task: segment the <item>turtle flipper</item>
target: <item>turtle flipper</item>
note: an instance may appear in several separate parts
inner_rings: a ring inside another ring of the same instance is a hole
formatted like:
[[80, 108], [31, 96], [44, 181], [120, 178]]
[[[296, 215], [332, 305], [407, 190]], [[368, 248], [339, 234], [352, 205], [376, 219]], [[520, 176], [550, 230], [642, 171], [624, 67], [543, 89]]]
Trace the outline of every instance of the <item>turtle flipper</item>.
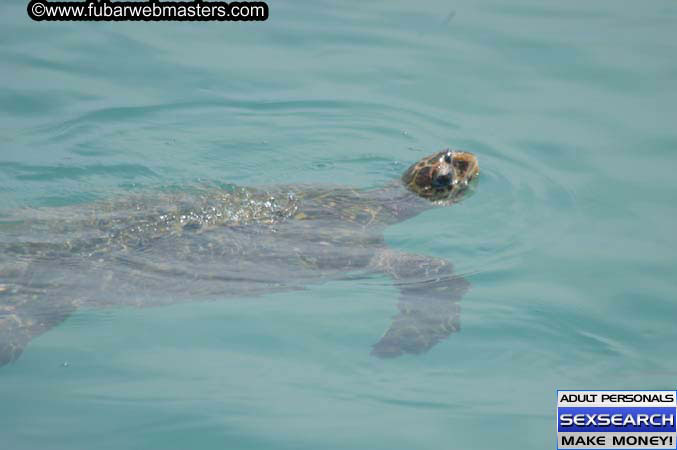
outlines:
[[0, 366], [13, 362], [20, 356], [24, 349], [32, 339], [57, 325], [67, 318], [75, 308], [75, 304], [64, 299], [57, 301], [44, 293], [18, 291], [12, 291], [10, 287], [5, 284], [0, 284]]
[[3, 311], [0, 315], [0, 366], [13, 362], [20, 356], [23, 350], [30, 340], [32, 335], [30, 328], [23, 325], [22, 320], [15, 313], [10, 314]]
[[395, 357], [404, 353], [417, 354], [425, 352], [452, 333], [460, 330], [460, 307], [458, 303], [470, 285], [464, 278], [454, 275], [451, 263], [442, 259], [385, 250], [375, 257], [372, 262], [373, 268], [391, 277], [400, 291], [398, 306], [399, 312], [394, 318], [390, 327], [373, 347], [372, 354], [384, 358]]

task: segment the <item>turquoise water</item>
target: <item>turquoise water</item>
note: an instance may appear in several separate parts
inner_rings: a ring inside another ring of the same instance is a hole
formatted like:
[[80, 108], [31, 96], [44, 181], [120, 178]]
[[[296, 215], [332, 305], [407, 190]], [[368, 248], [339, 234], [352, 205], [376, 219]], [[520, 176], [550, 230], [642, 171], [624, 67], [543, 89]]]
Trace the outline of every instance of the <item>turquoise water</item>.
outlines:
[[383, 449], [538, 449], [554, 447], [555, 389], [675, 389], [677, 375], [675, 199], [677, 195], [677, 5], [674, 1], [630, 2], [455, 1], [269, 1], [270, 19], [262, 23], [34, 23], [27, 17], [25, 0], [5, 0], [0, 7], [0, 58], [0, 208], [2, 212], [91, 202], [115, 193], [209, 181], [252, 185], [283, 183], [339, 183], [373, 188], [394, 179], [413, 161], [446, 145], [474, 151], [483, 171], [476, 195], [454, 207], [433, 210], [387, 229], [386, 239], [393, 248], [448, 259], [473, 285], [462, 301], [462, 329], [423, 355], [384, 360], [369, 356], [369, 349], [387, 327], [395, 310], [397, 291], [384, 279], [337, 281], [295, 292], [157, 308], [81, 310], [31, 343], [17, 362], [0, 368], [0, 435], [5, 449], [358, 448]]

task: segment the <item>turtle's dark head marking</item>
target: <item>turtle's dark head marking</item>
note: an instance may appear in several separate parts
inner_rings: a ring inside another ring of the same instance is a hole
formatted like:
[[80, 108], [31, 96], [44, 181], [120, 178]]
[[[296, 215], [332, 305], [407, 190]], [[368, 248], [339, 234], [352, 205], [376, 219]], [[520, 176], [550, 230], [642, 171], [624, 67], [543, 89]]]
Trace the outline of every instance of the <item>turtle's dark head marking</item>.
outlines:
[[408, 189], [420, 196], [435, 202], [452, 202], [460, 200], [464, 192], [468, 190], [471, 181], [479, 175], [479, 165], [476, 157], [471, 153], [463, 151], [449, 150], [443, 150], [427, 157], [414, 164], [404, 173], [402, 180]]

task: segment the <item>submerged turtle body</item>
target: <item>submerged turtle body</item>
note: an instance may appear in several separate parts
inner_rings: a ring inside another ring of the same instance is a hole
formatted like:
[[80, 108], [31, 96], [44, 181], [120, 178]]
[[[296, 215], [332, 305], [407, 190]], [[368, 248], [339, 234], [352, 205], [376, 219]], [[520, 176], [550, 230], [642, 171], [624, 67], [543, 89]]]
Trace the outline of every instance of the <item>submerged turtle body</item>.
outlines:
[[469, 286], [465, 280], [453, 275], [451, 264], [444, 260], [389, 250], [383, 239], [383, 229], [435, 206], [449, 205], [460, 200], [479, 171], [475, 156], [466, 152], [441, 151], [422, 160], [406, 170], [401, 183], [374, 190], [303, 186], [266, 189], [200, 187], [187, 192], [135, 196], [87, 206], [47, 209], [0, 223], [0, 365], [16, 359], [31, 338], [55, 326], [79, 306], [153, 306], [192, 300], [265, 294], [269, 292], [302, 289], [309, 284], [361, 274], [383, 273], [393, 279], [400, 291], [399, 314], [372, 350], [375, 355], [385, 357], [425, 351], [460, 327], [458, 301]]

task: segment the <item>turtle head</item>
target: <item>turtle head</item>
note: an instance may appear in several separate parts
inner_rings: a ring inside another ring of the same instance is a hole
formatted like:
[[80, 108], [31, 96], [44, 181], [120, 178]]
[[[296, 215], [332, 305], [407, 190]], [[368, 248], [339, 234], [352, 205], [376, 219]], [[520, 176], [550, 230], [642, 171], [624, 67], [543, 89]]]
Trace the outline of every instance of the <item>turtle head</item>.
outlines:
[[471, 186], [471, 182], [479, 176], [479, 167], [477, 159], [473, 154], [466, 151], [444, 150], [426, 157], [413, 165], [403, 174], [402, 181], [409, 190], [418, 195], [431, 201], [443, 204], [458, 202]]

